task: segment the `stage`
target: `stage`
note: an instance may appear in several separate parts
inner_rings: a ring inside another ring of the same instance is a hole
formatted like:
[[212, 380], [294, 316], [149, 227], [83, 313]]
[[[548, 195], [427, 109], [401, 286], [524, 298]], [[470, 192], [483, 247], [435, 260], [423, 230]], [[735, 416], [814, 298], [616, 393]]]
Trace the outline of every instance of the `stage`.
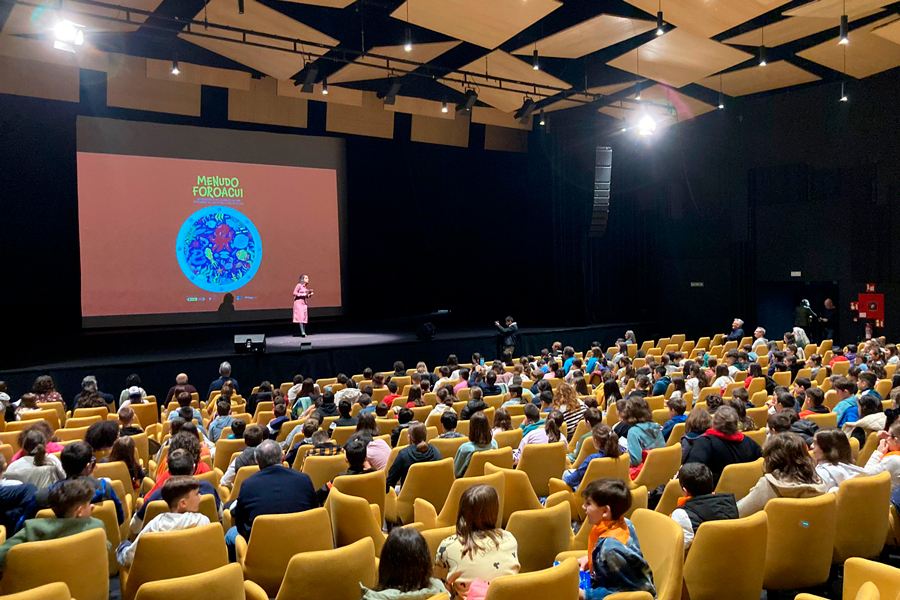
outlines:
[[[165, 395], [179, 372], [186, 372], [201, 394], [216, 377], [219, 363], [226, 359], [233, 365], [233, 375], [245, 393], [265, 379], [277, 385], [299, 373], [312, 378], [330, 377], [342, 372], [352, 376], [369, 366], [377, 371], [391, 371], [394, 360], [402, 360], [407, 368], [413, 368], [420, 359], [431, 369], [445, 362], [449, 354], [456, 354], [461, 362], [468, 362], [472, 352], [479, 352], [487, 359], [498, 357], [498, 337], [495, 328], [465, 328], [435, 314], [365, 323], [346, 321], [310, 324], [307, 337], [294, 336], [295, 328], [287, 324], [233, 324], [191, 329], [175, 328], [134, 331], [85, 332], [78, 340], [56, 346], [57, 352], [50, 351], [20, 358], [25, 364], [0, 372], [0, 379], [6, 380], [11, 397], [16, 398], [30, 390], [34, 379], [41, 374], [51, 374], [63, 398], [71, 399], [79, 392], [81, 379], [88, 374], [97, 376], [101, 390], [118, 396], [128, 375], [137, 372], [148, 394]], [[605, 348], [631, 328], [642, 338], [655, 333], [651, 323], [613, 323], [586, 327], [521, 328], [515, 354], [536, 354], [556, 340], [581, 350], [596, 340]], [[235, 353], [234, 336], [251, 333], [266, 333], [266, 351], [262, 353]], [[427, 320], [435, 323], [438, 332], [432, 340], [418, 340], [415, 335], [416, 328]]]

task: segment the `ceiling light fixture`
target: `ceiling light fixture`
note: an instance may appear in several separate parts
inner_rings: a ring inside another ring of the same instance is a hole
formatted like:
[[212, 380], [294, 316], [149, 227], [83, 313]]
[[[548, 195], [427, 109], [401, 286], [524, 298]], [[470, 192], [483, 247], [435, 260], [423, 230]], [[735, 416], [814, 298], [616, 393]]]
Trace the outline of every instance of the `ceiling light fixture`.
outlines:
[[543, 109], [542, 108], [539, 114], [539, 125], [541, 126], [545, 126], [546, 124], [546, 120], [545, 118]]
[[396, 99], [401, 87], [401, 80], [398, 78], [391, 78], [389, 87], [384, 99], [384, 105], [395, 105]]
[[470, 112], [474, 106], [477, 101], [477, 94], [474, 89], [467, 89], [465, 93], [464, 99], [458, 104], [456, 109], [458, 113]]
[[533, 52], [533, 70], [538, 71], [536, 70], [540, 70], [539, 63], [539, 54], [537, 48], [535, 48]]
[[761, 30], [761, 44], [759, 48], [759, 66], [766, 66], [767, 62], [766, 61], [766, 47], [764, 41], [764, 26]]
[[327, 78], [324, 78], [322, 82], [322, 94], [324, 95], [328, 95], [329, 91], [328, 90], [328, 85]]
[[442, 106], [441, 112], [444, 113], [448, 113], [449, 110], [447, 101], [443, 101]]
[[664, 23], [663, 12], [661, 8], [661, 0], [659, 0], [658, 6], [657, 19], [657, 24], [656, 35], [659, 36], [663, 35], [665, 33], [664, 28]]
[[848, 102], [849, 99], [846, 93], [846, 44], [843, 48], [843, 74], [844, 78], [841, 82], [841, 91], [840, 102]]
[[75, 47], [83, 45], [84, 41], [84, 26], [73, 22], [67, 19], [62, 19], [53, 27], [54, 37], [54, 48], [65, 51], [75, 53]]
[[238, 14], [244, 14], [245, 10], [245, 1], [243, 0], [238, 0]]
[[406, 33], [404, 49], [407, 53], [412, 51], [413, 46], [412, 43], [411, 30], [408, 26], [406, 29]]
[[627, 119], [623, 116], [622, 121], [621, 132], [625, 133], [628, 129], [628, 124]]
[[314, 85], [318, 76], [318, 69], [309, 63], [303, 71], [304, 75], [302, 80], [295, 80], [294, 85], [297, 86], [301, 86], [301, 92], [309, 94], [314, 92]]
[[640, 120], [638, 124], [638, 132], [640, 136], [652, 136], [656, 128], [656, 123], [654, 119], [649, 115], [645, 114]]
[[639, 80], [636, 86], [636, 92], [635, 99], [639, 101], [643, 98], [641, 97], [642, 91], [642, 84]]
[[845, 83], [843, 80], [841, 83], [841, 89], [840, 102], [848, 102], [849, 99], [846, 93], [845, 87]]
[[841, 45], [845, 45], [849, 43], [849, 24], [848, 15], [842, 14], [840, 20], [840, 38], [838, 43]]
[[718, 103], [718, 107], [720, 110], [725, 108], [725, 96], [723, 92], [722, 85], [722, 76], [720, 73], [720, 88], [718, 98], [719, 99]]
[[515, 118], [519, 120], [520, 124], [526, 124], [536, 108], [536, 105], [533, 99], [526, 97], [524, 100], [523, 105], [515, 112]]
[[172, 64], [172, 68], [171, 73], [176, 76], [180, 74], [179, 63], [177, 57], [173, 59]]

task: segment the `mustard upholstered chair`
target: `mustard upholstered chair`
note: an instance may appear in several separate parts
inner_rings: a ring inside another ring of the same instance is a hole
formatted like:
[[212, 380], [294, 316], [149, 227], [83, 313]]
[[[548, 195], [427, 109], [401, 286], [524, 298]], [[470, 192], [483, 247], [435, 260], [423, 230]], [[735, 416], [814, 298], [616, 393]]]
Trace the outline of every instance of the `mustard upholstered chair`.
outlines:
[[[289, 562], [285, 576], [275, 600], [321, 600], [326, 597], [330, 600], [359, 600], [361, 593], [360, 584], [370, 588], [375, 586], [377, 578], [375, 553], [373, 541], [367, 537], [345, 547], [331, 550], [301, 553], [294, 556]], [[327, 594], [323, 595], [323, 590], [327, 590]]]
[[679, 445], [680, 447], [680, 441], [685, 432], [685, 423], [677, 423], [673, 428], [666, 442], [666, 446]]
[[631, 517], [643, 554], [651, 569], [658, 600], [677, 600], [681, 599], [684, 563], [684, 537], [682, 528], [672, 519], [660, 513], [638, 508]]
[[398, 496], [393, 489], [389, 490], [386, 500], [386, 520], [392, 523], [411, 523], [415, 521], [414, 514], [414, 500], [419, 499], [427, 500], [437, 511], [442, 510], [446, 498], [455, 480], [454, 469], [454, 461], [452, 457], [438, 461], [423, 463], [418, 463], [411, 466], [400, 492]]
[[[0, 583], [0, 594], [11, 594], [33, 589], [50, 583], [61, 582], [67, 585], [73, 597], [79, 600], [107, 600], [109, 596], [109, 571], [106, 532], [102, 529], [93, 529], [78, 534], [53, 540], [23, 543], [13, 547], [7, 555], [4, 575]], [[75, 556], [79, 557], [77, 561], [71, 559]]]
[[479, 477], [464, 478], [454, 481], [439, 513], [436, 508], [427, 500], [423, 498], [416, 498], [414, 502], [414, 521], [423, 523], [426, 529], [455, 525], [457, 517], [460, 499], [464, 491], [476, 485], [485, 484], [494, 487], [498, 494], [501, 508], [498, 518], [498, 527], [502, 523], [505, 483], [503, 473], [495, 473]]
[[764, 473], [764, 460], [760, 458], [755, 461], [748, 463], [739, 463], [728, 465], [724, 468], [716, 487], [715, 492], [720, 494], [725, 493], [730, 493], [734, 494], [736, 502], [747, 495], [752, 487], [756, 485]]
[[346, 470], [348, 465], [345, 456], [342, 454], [333, 456], [307, 456], [303, 464], [302, 472], [310, 476], [312, 480], [314, 488], [317, 489], [334, 479], [338, 474]]
[[436, 438], [429, 441], [440, 453], [442, 458], [451, 458], [455, 457], [456, 453], [460, 446], [468, 441], [468, 437], [460, 437], [456, 438]]
[[171, 600], [175, 598], [189, 598], [193, 600], [255, 600], [259, 598], [267, 598], [266, 593], [252, 581], [245, 581], [240, 568], [238, 564], [230, 564], [205, 573], [150, 582], [143, 585], [136, 595], [136, 600]]
[[657, 448], [649, 451], [642, 469], [634, 481], [634, 486], [645, 486], [651, 490], [665, 484], [677, 474], [681, 466], [682, 449], [680, 445], [673, 445], [662, 448]]
[[231, 491], [226, 502], [232, 502], [238, 498], [242, 484], [245, 480], [259, 471], [259, 465], [249, 465], [240, 468], [235, 476]]
[[[598, 458], [590, 461], [579, 488], [584, 486], [597, 479], [608, 478], [618, 479], [624, 482], [627, 486], [632, 487], [633, 483], [629, 474], [629, 458], [627, 453], [615, 458]], [[561, 491], [565, 491], [571, 493], [571, 498], [573, 519], [580, 522], [584, 520], [583, 502], [580, 496], [573, 493], [572, 489], [561, 479], [554, 478], [549, 481], [549, 493], [554, 494]]]
[[842, 563], [849, 558], [854, 557], [869, 558], [877, 556], [882, 551], [890, 525], [889, 516], [891, 485], [890, 474], [886, 471], [873, 476], [853, 478], [842, 482], [836, 495], [836, 531], [833, 562]]
[[871, 432], [866, 438], [865, 444], [863, 446], [860, 450], [857, 460], [857, 465], [863, 467], [864, 467], [877, 447], [879, 440], [876, 432]]
[[429, 549], [430, 555], [432, 558], [436, 557], [438, 548], [443, 540], [452, 535], [456, 535], [456, 529], [455, 524], [450, 526], [425, 530], [420, 532], [425, 539]]
[[61, 582], [51, 583], [29, 590], [0, 597], [4, 600], [73, 600], [67, 585]]
[[485, 474], [485, 465], [490, 464], [502, 468], [509, 469], [513, 469], [513, 453], [512, 448], [506, 447], [493, 450], [488, 450], [474, 453], [470, 458], [470, 462], [463, 477], [473, 477], [480, 476]]
[[376, 557], [379, 556], [386, 537], [382, 530], [380, 514], [376, 517], [372, 509], [370, 504], [364, 499], [345, 494], [333, 488], [329, 495], [327, 503], [329, 509], [335, 548], [344, 547], [368, 536], [373, 540]]
[[[834, 494], [826, 494], [818, 497], [801, 499], [776, 498], [767, 502], [765, 508], [769, 528], [773, 533], [768, 536], [764, 580], [765, 589], [774, 590], [804, 589], [825, 583], [830, 575], [835, 534], [836, 502]], [[804, 556], [802, 569], [790, 568], [798, 552]]]
[[540, 497], [550, 496], [549, 482], [551, 478], [561, 478], [566, 465], [566, 445], [564, 441], [554, 443], [542, 444], [530, 444], [525, 446], [519, 459], [517, 469], [528, 474], [535, 492]]
[[666, 485], [659, 501], [654, 511], [669, 516], [677, 507], [677, 503], [682, 494], [682, 488], [677, 478], [669, 481]]
[[[705, 522], [698, 528], [684, 566], [684, 583], [691, 600], [718, 600], [724, 598], [731, 600], [759, 600], [763, 583], [767, 537], [767, 515], [763, 510], [755, 514], [742, 519]], [[734, 569], [736, 564], [740, 565], [741, 569]], [[723, 577], [722, 573], [728, 573], [729, 577]]]
[[492, 581], [485, 596], [485, 600], [520, 600], [524, 598], [540, 598], [544, 600], [577, 600], [579, 596], [579, 568], [576, 559], [569, 559], [558, 566], [535, 572], [500, 577]]
[[232, 455], [236, 452], [242, 452], [246, 447], [246, 443], [244, 439], [236, 439], [232, 440], [220, 438], [216, 445], [216, 455], [213, 466], [223, 472], [226, 472], [230, 463]]
[[820, 429], [834, 428], [837, 427], [837, 414], [833, 412], [818, 414], [810, 414], [803, 418], [817, 424]]
[[215, 523], [185, 530], [153, 533], [147, 533], [142, 536], [135, 552], [133, 563], [129, 571], [124, 568], [120, 570], [122, 594], [122, 600], [133, 600], [137, 591], [144, 583], [172, 578], [200, 574], [227, 565], [228, 560], [222, 525]]
[[385, 514], [385, 490], [386, 486], [385, 479], [385, 472], [382, 470], [377, 470], [371, 473], [340, 476], [334, 479], [333, 484], [334, 489], [337, 489], [347, 495], [364, 498], [368, 504], [374, 504], [378, 505], [381, 516]]
[[254, 520], [249, 542], [239, 535], [236, 544], [236, 556], [245, 578], [256, 583], [272, 598], [276, 595], [282, 582], [290, 559], [296, 554], [313, 551], [329, 550], [334, 548], [332, 528], [327, 511], [323, 507], [299, 513], [257, 516]]
[[497, 432], [494, 436], [494, 441], [496, 441], [499, 448], [508, 447], [513, 448], [517, 448], [521, 442], [523, 435], [523, 430], [518, 427], [510, 431]]
[[511, 468], [503, 468], [491, 463], [485, 463], [484, 468], [484, 475], [492, 475], [499, 472], [504, 475], [504, 499], [502, 517], [504, 528], [509, 521], [512, 514], [518, 511], [540, 509], [542, 508], [541, 502], [532, 487], [528, 475]]
[[[210, 494], [206, 494], [201, 497], [200, 509], [198, 512], [207, 516], [211, 523], [218, 523], [220, 519], [216, 505], [214, 496]], [[168, 505], [162, 500], [157, 500], [149, 503], [146, 506], [142, 523], [142, 529], [148, 525], [154, 518], [168, 511]]]
[[568, 504], [560, 504], [554, 507], [518, 511], [511, 515], [506, 528], [518, 541], [518, 557], [522, 573], [537, 571], [551, 567], [557, 554], [566, 550], [570, 547], [572, 535], [570, 524], [570, 510]]
[[[888, 600], [900, 597], [900, 570], [885, 564], [860, 558], [849, 558], [844, 565], [843, 599], [870, 600]], [[810, 594], [799, 594], [795, 600], [824, 600], [823, 598]], [[873, 594], [872, 588], [874, 585], [877, 595]]]

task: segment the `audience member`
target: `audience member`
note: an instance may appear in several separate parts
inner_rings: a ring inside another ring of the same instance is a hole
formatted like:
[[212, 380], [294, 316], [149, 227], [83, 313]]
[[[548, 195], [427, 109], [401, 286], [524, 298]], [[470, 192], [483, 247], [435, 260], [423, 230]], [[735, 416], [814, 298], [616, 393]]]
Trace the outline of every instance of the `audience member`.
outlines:
[[712, 419], [711, 428], [695, 439], [684, 463], [701, 462], [712, 470], [714, 484], [717, 484], [723, 470], [729, 464], [753, 462], [762, 456], [762, 452], [758, 444], [739, 431], [739, 421], [737, 412], [731, 406], [721, 406]]
[[661, 426], [652, 420], [652, 412], [646, 400], [640, 397], [629, 397], [628, 402], [628, 417], [633, 422], [627, 433], [626, 444], [631, 467], [636, 467], [644, 462], [649, 451], [656, 448], [661, 448], [665, 446], [665, 441], [661, 432]]
[[31, 428], [26, 432], [21, 446], [22, 456], [8, 467], [5, 473], [6, 479], [19, 481], [25, 484], [32, 484], [39, 490], [47, 488], [66, 477], [61, 462], [56, 456], [47, 453], [46, 448], [48, 441], [44, 433], [36, 428]]
[[188, 375], [185, 373], [179, 373], [175, 379], [175, 385], [172, 386], [167, 393], [165, 401], [165, 406], [168, 406], [176, 396], [176, 392], [179, 388], [183, 388], [183, 390], [191, 394], [199, 392], [189, 381]]
[[680, 397], [670, 397], [666, 404], [669, 411], [669, 418], [662, 427], [661, 434], [664, 440], [668, 440], [671, 433], [674, 429], [676, 424], [683, 423], [688, 419], [685, 414], [686, 408], [686, 402]]
[[378, 579], [375, 589], [363, 588], [361, 600], [425, 600], [447, 591], [442, 581], [433, 577], [433, 562], [426, 539], [416, 529], [404, 528], [395, 528], [388, 536], [382, 549], [378, 567]]
[[23, 484], [17, 480], [4, 478], [7, 465], [4, 455], [0, 452], [0, 525], [6, 528], [7, 535], [12, 536], [26, 520], [34, 517], [36, 510], [35, 500], [36, 490], [35, 486], [29, 483]]
[[580, 485], [591, 461], [600, 458], [618, 458], [621, 454], [617, 434], [607, 425], [601, 422], [593, 426], [590, 433], [592, 445], [596, 451], [585, 458], [580, 465], [564, 472], [563, 481], [576, 492]]
[[241, 452], [229, 465], [221, 480], [221, 484], [229, 488], [233, 483], [238, 471], [245, 466], [251, 466], [257, 464], [256, 454], [256, 450], [261, 443], [266, 439], [266, 430], [262, 425], [255, 424], [246, 428], [244, 435], [246, 446]]
[[472, 454], [487, 450], [497, 449], [498, 445], [492, 438], [491, 428], [486, 415], [482, 412], [477, 412], [472, 416], [469, 426], [469, 440], [461, 445], [457, 451], [454, 460], [454, 469], [456, 478], [463, 477], [468, 467]]
[[689, 548], [700, 525], [705, 522], [729, 519], [736, 519], [739, 515], [737, 505], [733, 494], [727, 493], [715, 494], [712, 473], [707, 466], [701, 463], [688, 463], [681, 467], [678, 476], [679, 485], [682, 489], [682, 496], [678, 501], [678, 507], [672, 512], [671, 517], [682, 527], [684, 534], [684, 545], [685, 551]]
[[231, 377], [232, 367], [228, 361], [223, 361], [219, 367], [219, 377], [210, 383], [207, 396], [211, 396], [213, 392], [221, 390], [223, 385], [226, 381], [232, 383], [236, 393], [239, 393], [239, 385], [236, 379]]
[[439, 450], [427, 442], [427, 430], [424, 424], [413, 422], [409, 428], [409, 444], [401, 449], [387, 474], [386, 485], [388, 490], [392, 487], [402, 487], [410, 467], [414, 464], [441, 460], [442, 456]]
[[864, 469], [854, 464], [851, 447], [847, 436], [837, 429], [819, 430], [814, 436], [813, 455], [816, 462], [816, 472], [825, 484], [826, 491], [832, 491], [844, 481], [866, 472]]
[[458, 423], [458, 418], [456, 414], [453, 410], [449, 410], [441, 414], [440, 421], [442, 432], [438, 437], [440, 439], [446, 439], [461, 438], [465, 436], [456, 431]]

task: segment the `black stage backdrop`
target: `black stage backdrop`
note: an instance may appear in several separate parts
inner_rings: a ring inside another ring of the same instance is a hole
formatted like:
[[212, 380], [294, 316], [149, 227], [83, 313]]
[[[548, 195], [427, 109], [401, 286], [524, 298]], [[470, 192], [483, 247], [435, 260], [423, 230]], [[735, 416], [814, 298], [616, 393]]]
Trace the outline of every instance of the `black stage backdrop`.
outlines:
[[[900, 149], [895, 140], [900, 120], [895, 101], [900, 94], [900, 79], [895, 69], [852, 84], [849, 103], [838, 103], [839, 82], [745, 99], [729, 99], [728, 107], [659, 133], [649, 144], [618, 132], [618, 125], [588, 106], [552, 114], [549, 133], [532, 132], [527, 154], [484, 151], [484, 126], [472, 125], [468, 150], [409, 142], [410, 116], [397, 114], [394, 140], [347, 136], [348, 203], [345, 305], [349, 318], [363, 319], [450, 309], [464, 322], [481, 325], [511, 312], [524, 326], [558, 326], [637, 321], [663, 322], [656, 334], [684, 333], [694, 336], [725, 329], [735, 315], [765, 326], [767, 314], [758, 314], [757, 283], [792, 283], [791, 271], [802, 271], [800, 281], [837, 283], [844, 341], [859, 334], [847, 306], [871, 282], [887, 295], [887, 335], [900, 325], [900, 305], [890, 302], [900, 291], [900, 263], [891, 245], [900, 234], [896, 211], [900, 203]], [[75, 119], [78, 114], [225, 128], [324, 135], [325, 105], [310, 102], [309, 127], [303, 130], [228, 122], [226, 91], [204, 87], [200, 119], [105, 107], [105, 74], [85, 71], [79, 105], [0, 95], [0, 248], [4, 261], [0, 308], [6, 323], [3, 352], [15, 355], [31, 341], [49, 349], [77, 333], [80, 327], [78, 241], [75, 169]], [[613, 146], [612, 214], [607, 233], [602, 239], [588, 239], [594, 147]], [[129, 231], [108, 231], [123, 243], [142, 232], [140, 222]], [[63, 352], [77, 356], [77, 347], [68, 345]], [[316, 235], [298, 226], [297, 235]]]

